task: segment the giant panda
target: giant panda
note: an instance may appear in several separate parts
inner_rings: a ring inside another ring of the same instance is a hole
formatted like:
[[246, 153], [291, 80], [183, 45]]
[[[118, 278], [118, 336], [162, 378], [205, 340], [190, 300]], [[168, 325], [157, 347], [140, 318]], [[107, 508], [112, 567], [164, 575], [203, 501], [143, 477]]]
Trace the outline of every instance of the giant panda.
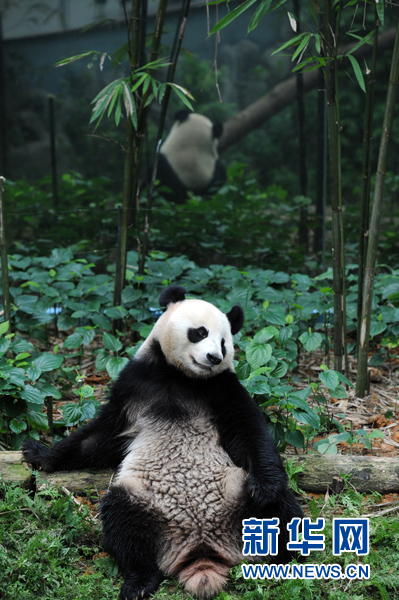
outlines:
[[302, 510], [287, 486], [287, 476], [260, 409], [239, 382], [233, 368], [233, 336], [243, 325], [243, 309], [236, 305], [226, 314], [208, 302], [197, 299], [185, 299], [185, 288], [173, 285], [162, 292], [159, 303], [166, 309], [132, 360], [127, 364], [112, 388], [109, 400], [96, 418], [49, 449], [32, 440], [24, 443], [24, 458], [48, 471], [93, 468], [113, 468], [118, 470], [100, 508], [106, 549], [114, 556], [126, 576], [120, 595], [123, 600], [141, 598], [153, 594], [166, 576], [177, 576], [188, 592], [200, 598], [215, 597], [227, 581], [229, 569], [243, 560], [242, 523], [243, 518], [280, 518], [279, 552], [272, 562], [288, 562], [293, 556], [286, 548], [287, 536], [286, 524], [294, 517], [302, 517]]
[[162, 192], [165, 197], [177, 203], [182, 203], [187, 197], [187, 191], [192, 191], [199, 195], [203, 195], [210, 190], [221, 186], [226, 178], [226, 170], [219, 158], [217, 150], [218, 143], [223, 131], [223, 126], [220, 122], [214, 124], [205, 116], [185, 110], [181, 110], [175, 116], [175, 121], [167, 138], [161, 146], [158, 160], [157, 177], [161, 185], [166, 186], [171, 189], [171, 193]]

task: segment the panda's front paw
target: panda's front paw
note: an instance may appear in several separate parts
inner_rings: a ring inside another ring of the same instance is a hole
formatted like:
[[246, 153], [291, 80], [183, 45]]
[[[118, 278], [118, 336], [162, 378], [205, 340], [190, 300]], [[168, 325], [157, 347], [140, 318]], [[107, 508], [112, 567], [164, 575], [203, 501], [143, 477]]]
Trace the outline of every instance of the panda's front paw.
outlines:
[[52, 467], [51, 461], [49, 459], [49, 449], [44, 447], [40, 442], [30, 439], [24, 442], [22, 446], [23, 457], [25, 461], [30, 463], [41, 467], [45, 470], [50, 472], [54, 470]]
[[281, 481], [278, 480], [274, 482], [266, 481], [250, 473], [247, 479], [247, 493], [257, 506], [264, 507], [269, 504], [275, 503], [278, 499], [281, 488]]
[[154, 593], [155, 593], [163, 579], [163, 575], [157, 567], [153, 567], [145, 571], [140, 568], [140, 572], [132, 572], [128, 573], [120, 592], [120, 600], [140, 600], [149, 596]]

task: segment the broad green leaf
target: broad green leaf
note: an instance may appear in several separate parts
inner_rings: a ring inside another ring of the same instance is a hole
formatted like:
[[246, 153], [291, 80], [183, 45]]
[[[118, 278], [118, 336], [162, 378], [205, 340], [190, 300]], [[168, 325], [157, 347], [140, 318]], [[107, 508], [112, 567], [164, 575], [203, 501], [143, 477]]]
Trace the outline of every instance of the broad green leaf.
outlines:
[[79, 395], [83, 397], [84, 398], [88, 398], [92, 396], [93, 396], [94, 390], [91, 386], [86, 384], [80, 388], [79, 389]]
[[27, 429], [27, 425], [25, 421], [24, 420], [16, 419], [12, 419], [9, 425], [11, 430], [16, 434], [18, 434]]
[[370, 336], [373, 337], [382, 333], [386, 330], [387, 326], [387, 324], [383, 322], [379, 321], [376, 321], [372, 320], [370, 326]]
[[343, 383], [351, 387], [352, 388], [354, 388], [354, 385], [342, 374], [338, 372], [337, 373], [338, 377], [341, 383]]
[[112, 307], [108, 308], [104, 311], [107, 317], [111, 318], [112, 319], [122, 319], [126, 317], [128, 313], [126, 309], [120, 306], [116, 307]]
[[277, 367], [270, 373], [270, 377], [272, 377], [281, 378], [285, 376], [288, 370], [288, 366], [286, 362], [280, 361], [279, 360]]
[[311, 352], [319, 348], [323, 340], [322, 336], [316, 332], [305, 332], [298, 338], [304, 346], [307, 351]]
[[284, 327], [280, 330], [279, 335], [279, 342], [280, 342], [283, 347], [287, 341], [291, 338], [293, 334], [293, 330], [289, 327]]
[[131, 286], [129, 286], [124, 288], [122, 292], [122, 300], [124, 304], [128, 304], [137, 300], [142, 296], [142, 291], [134, 288]]
[[43, 371], [51, 371], [59, 368], [63, 361], [63, 357], [59, 355], [55, 355], [48, 353], [43, 353], [33, 360], [33, 365]]
[[4, 354], [9, 348], [10, 344], [10, 340], [6, 338], [0, 338], [0, 354]]
[[281, 306], [274, 304], [270, 304], [267, 308], [262, 314], [265, 320], [275, 325], [285, 325], [285, 315], [284, 311]]
[[42, 373], [42, 370], [33, 364], [27, 369], [27, 377], [28, 377], [30, 381], [34, 382], [35, 381], [39, 378]]
[[73, 333], [65, 339], [63, 344], [63, 348], [69, 348], [73, 349], [78, 348], [82, 345], [83, 345], [83, 336], [79, 333]]
[[24, 353], [28, 352], [34, 348], [33, 344], [23, 339], [18, 338], [10, 344], [10, 350], [11, 350], [16, 353]]
[[5, 321], [5, 322], [0, 323], [0, 335], [1, 335], [5, 334], [8, 331], [9, 327], [9, 321]]
[[279, 330], [273, 326], [269, 326], [267, 327], [262, 329], [258, 332], [255, 335], [253, 339], [258, 343], [264, 343], [274, 338], [278, 337], [279, 333]]
[[35, 387], [28, 385], [24, 387], [24, 389], [20, 391], [20, 396], [27, 401], [34, 404], [42, 404], [44, 403], [45, 397], [43, 393], [41, 392]]
[[272, 355], [272, 347], [268, 344], [260, 344], [253, 340], [253, 341], [248, 344], [246, 348], [246, 358], [249, 363], [253, 369], [257, 369], [262, 366], [268, 363]]
[[339, 379], [338, 375], [335, 371], [329, 370], [327, 370], [319, 374], [319, 378], [322, 383], [330, 390], [335, 390], [339, 383]]
[[111, 379], [116, 379], [119, 374], [129, 361], [129, 359], [125, 357], [110, 357], [107, 363], [106, 369]]
[[304, 445], [304, 436], [302, 432], [297, 429], [292, 432], [291, 431], [287, 431], [285, 435], [286, 442], [297, 448], [302, 448]]
[[49, 396], [55, 398], [55, 399], [59, 399], [62, 397], [61, 394], [57, 388], [53, 385], [47, 382], [41, 381], [37, 384], [38, 389], [47, 397]]
[[116, 352], [120, 351], [123, 347], [122, 343], [114, 336], [113, 335], [106, 332], [103, 335], [103, 342], [105, 347], [109, 350]]
[[306, 411], [301, 411], [294, 409], [292, 411], [293, 416], [297, 419], [298, 422], [308, 424], [315, 429], [320, 429], [320, 419], [318, 415], [309, 407]]
[[95, 365], [97, 371], [100, 372], [106, 370], [106, 366], [110, 356], [106, 350], [102, 349], [101, 349], [98, 354], [96, 358]]
[[48, 422], [47, 415], [42, 412], [39, 412], [29, 411], [26, 416], [26, 418], [30, 425], [31, 425], [37, 429], [42, 429], [47, 430], [48, 428]]
[[62, 410], [65, 422], [69, 425], [73, 425], [79, 422], [82, 415], [82, 408], [77, 404], [73, 404], [69, 403], [64, 406]]

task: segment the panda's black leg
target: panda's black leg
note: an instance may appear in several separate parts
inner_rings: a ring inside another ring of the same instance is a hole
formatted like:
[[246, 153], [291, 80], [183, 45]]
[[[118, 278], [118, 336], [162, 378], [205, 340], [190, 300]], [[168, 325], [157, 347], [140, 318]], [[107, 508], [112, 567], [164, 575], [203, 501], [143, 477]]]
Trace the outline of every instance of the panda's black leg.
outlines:
[[115, 558], [125, 575], [125, 580], [120, 593], [121, 600], [133, 600], [147, 597], [156, 591], [164, 577], [156, 562], [157, 530], [156, 519], [133, 499], [131, 495], [121, 486], [112, 486], [106, 495], [101, 505], [101, 517], [103, 525], [104, 540], [106, 549]]
[[250, 503], [249, 510], [247, 508], [246, 514], [259, 519], [270, 519], [278, 517], [279, 521], [278, 554], [271, 557], [271, 562], [275, 564], [285, 564], [289, 562], [294, 558], [299, 558], [298, 552], [289, 551], [286, 546], [290, 540], [287, 525], [293, 518], [298, 517], [302, 519], [304, 515], [301, 507], [293, 494], [290, 490], [286, 489], [280, 494], [278, 502], [265, 505], [261, 507], [257, 506], [253, 501]]

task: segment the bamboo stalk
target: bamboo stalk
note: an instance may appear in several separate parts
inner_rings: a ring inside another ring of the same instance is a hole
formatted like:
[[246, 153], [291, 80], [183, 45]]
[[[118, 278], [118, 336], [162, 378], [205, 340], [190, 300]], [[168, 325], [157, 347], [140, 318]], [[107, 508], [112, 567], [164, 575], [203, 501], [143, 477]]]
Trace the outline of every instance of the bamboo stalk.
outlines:
[[[304, 91], [303, 76], [302, 72], [298, 72], [296, 76], [296, 92], [299, 139], [299, 168], [300, 192], [305, 198], [307, 195], [307, 159], [306, 136], [305, 106], [304, 99]], [[307, 222], [308, 208], [305, 204], [300, 210], [299, 227], [299, 243], [304, 246], [306, 254], [308, 250], [308, 227]], [[299, 0], [293, 0], [294, 12], [297, 23], [297, 34], [301, 33], [300, 22], [300, 4]]]
[[370, 225], [364, 281], [359, 350], [358, 357], [358, 370], [356, 384], [356, 396], [364, 397], [367, 385], [367, 371], [371, 316], [373, 292], [379, 233], [380, 217], [383, 198], [389, 148], [395, 111], [396, 98], [399, 81], [399, 21], [398, 21], [391, 67], [383, 125], [379, 151], [376, 179]]
[[[163, 99], [161, 116], [158, 129], [156, 150], [152, 172], [148, 197], [146, 219], [144, 231], [143, 246], [140, 265], [140, 272], [144, 272], [145, 263], [148, 245], [148, 239], [151, 225], [152, 207], [152, 202], [155, 184], [159, 155], [167, 110], [171, 91], [171, 86], [166, 86], [165, 94]], [[182, 17], [179, 26], [179, 36], [176, 44], [176, 48], [172, 48], [171, 59], [171, 64], [169, 68], [166, 81], [173, 82], [179, 54], [185, 31], [190, 4], [190, 0], [185, 0], [185, 4], [183, 8]]]
[[0, 251], [1, 259], [2, 281], [4, 316], [4, 322], [8, 321], [10, 324], [9, 332], [11, 331], [11, 327], [10, 316], [11, 316], [10, 309], [9, 281], [8, 272], [7, 247], [5, 235], [4, 218], [4, 190], [5, 178], [1, 176], [0, 179]]
[[364, 260], [367, 253], [369, 223], [370, 201], [371, 165], [371, 148], [373, 124], [374, 95], [376, 72], [376, 58], [378, 43], [378, 35], [379, 21], [377, 11], [376, 14], [375, 29], [371, 71], [367, 73], [366, 84], [366, 99], [364, 125], [362, 174], [361, 195], [361, 226], [359, 232], [359, 246], [358, 259], [359, 257], [358, 280], [357, 317], [357, 331], [358, 351], [359, 347], [361, 316], [363, 300], [364, 268]]
[[48, 97], [49, 119], [50, 131], [50, 143], [51, 165], [52, 192], [53, 196], [53, 204], [54, 208], [58, 208], [58, 196], [57, 173], [56, 144], [55, 116], [54, 107], [54, 95], [50, 94]]
[[335, 81], [336, 59], [336, 46], [332, 31], [332, 0], [325, 0], [325, 16], [324, 31], [326, 42], [327, 63], [326, 68], [327, 109], [330, 188], [332, 212], [332, 249], [334, 304], [334, 370], [342, 372], [342, 258], [340, 216], [341, 211], [340, 204], [339, 149]]
[[[128, 232], [133, 195], [136, 182], [135, 155], [136, 133], [130, 118], [128, 118], [127, 122], [125, 148], [125, 154], [123, 180], [122, 199], [122, 213], [120, 229], [120, 255], [119, 259], [122, 287], [123, 288], [125, 282], [128, 238]], [[140, 16], [141, 0], [132, 0], [130, 20], [127, 20], [128, 50], [130, 73], [131, 77], [138, 65], [139, 47]], [[118, 305], [118, 294], [123, 290], [119, 288], [118, 276], [116, 277], [114, 291], [114, 305]]]

